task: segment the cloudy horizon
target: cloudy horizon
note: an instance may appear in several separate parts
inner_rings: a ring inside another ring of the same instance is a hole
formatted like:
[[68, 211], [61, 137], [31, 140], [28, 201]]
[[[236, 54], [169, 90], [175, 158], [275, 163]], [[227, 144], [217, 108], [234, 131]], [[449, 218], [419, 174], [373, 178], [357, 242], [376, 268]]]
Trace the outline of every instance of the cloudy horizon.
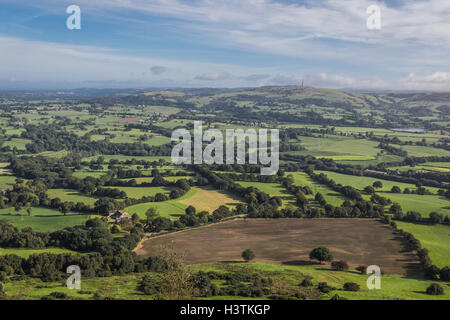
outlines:
[[[266, 0], [229, 1], [203, 0], [165, 0], [91, 1], [83, 0], [69, 1], [43, 0], [38, 2], [29, 0], [20, 1], [0, 0], [0, 70], [0, 89], [31, 89], [46, 88], [64, 89], [84, 87], [110, 88], [147, 87], [208, 87], [227, 88], [278, 85], [297, 85], [303, 81], [308, 86], [339, 89], [378, 90], [415, 90], [450, 91], [450, 20], [450, 2], [434, 0], [345, 1], [329, 0], [318, 1]], [[74, 3], [81, 8], [81, 30], [68, 30], [66, 8]], [[369, 30], [366, 25], [368, 15], [365, 9], [374, 4], [381, 8], [381, 30]]]

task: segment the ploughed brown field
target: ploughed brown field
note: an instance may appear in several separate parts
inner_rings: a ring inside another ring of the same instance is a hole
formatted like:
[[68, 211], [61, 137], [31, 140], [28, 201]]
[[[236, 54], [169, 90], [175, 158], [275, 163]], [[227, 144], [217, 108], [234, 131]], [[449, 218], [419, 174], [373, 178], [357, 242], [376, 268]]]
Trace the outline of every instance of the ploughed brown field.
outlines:
[[146, 257], [156, 254], [161, 246], [172, 242], [174, 249], [185, 253], [187, 264], [242, 261], [241, 254], [246, 248], [255, 251], [256, 261], [292, 265], [305, 265], [315, 263], [310, 261], [309, 252], [316, 247], [324, 246], [329, 248], [335, 260], [345, 260], [352, 268], [362, 265], [379, 265], [384, 273], [413, 274], [420, 272], [419, 262], [414, 252], [406, 252], [403, 240], [384, 224], [372, 219], [325, 219], [237, 219], [230, 221], [178, 232], [145, 240], [134, 250], [139, 256]]

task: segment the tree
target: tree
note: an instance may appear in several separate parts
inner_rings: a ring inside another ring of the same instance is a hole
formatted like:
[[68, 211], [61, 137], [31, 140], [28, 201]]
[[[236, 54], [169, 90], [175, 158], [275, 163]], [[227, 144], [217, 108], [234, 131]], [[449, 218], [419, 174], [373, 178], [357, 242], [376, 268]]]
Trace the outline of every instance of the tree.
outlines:
[[356, 283], [350, 282], [346, 282], [348, 283], [345, 283], [343, 287], [345, 291], [358, 291], [360, 290], [360, 286]]
[[147, 219], [147, 224], [150, 225], [151, 225], [153, 220], [159, 216], [158, 211], [158, 209], [156, 207], [152, 206], [147, 210], [145, 214]]
[[190, 205], [186, 208], [185, 212], [187, 212], [185, 213], [189, 215], [190, 214], [195, 214], [196, 212], [196, 208], [191, 205]]
[[431, 212], [429, 215], [429, 219], [432, 224], [436, 224], [441, 223], [444, 221], [443, 215], [435, 212]]
[[401, 193], [401, 189], [397, 186], [393, 186], [391, 189], [391, 192], [394, 193]]
[[440, 270], [440, 280], [443, 281], [450, 281], [450, 267], [448, 266], [445, 267]]
[[436, 283], [432, 283], [426, 290], [426, 293], [430, 295], [442, 295], [444, 294], [444, 290], [442, 286], [440, 284]]
[[375, 181], [372, 185], [373, 187], [377, 189], [381, 189], [383, 186], [383, 185], [381, 181]]
[[364, 188], [364, 192], [366, 192], [368, 194], [374, 194], [375, 191], [373, 187], [371, 186], [367, 186]]
[[407, 221], [412, 222], [419, 222], [421, 219], [421, 214], [419, 212], [413, 211], [408, 211], [404, 219]]
[[254, 259], [255, 257], [255, 256], [254, 252], [250, 249], [246, 249], [246, 250], [242, 252], [242, 258], [247, 262], [248, 262]]
[[425, 278], [433, 280], [438, 280], [440, 275], [440, 271], [441, 271], [438, 267], [434, 265], [429, 265], [431, 266], [426, 267], [424, 271], [424, 274]]
[[348, 264], [344, 261], [333, 261], [331, 264], [332, 269], [333, 269], [337, 271], [345, 271], [349, 269], [349, 268]]
[[333, 259], [333, 257], [330, 252], [328, 248], [324, 247], [319, 247], [312, 250], [309, 255], [309, 256], [312, 261], [313, 259], [317, 260], [321, 263], [324, 261], [332, 261]]
[[367, 266], [363, 265], [359, 266], [355, 269], [358, 271], [362, 274], [366, 274], [367, 268]]

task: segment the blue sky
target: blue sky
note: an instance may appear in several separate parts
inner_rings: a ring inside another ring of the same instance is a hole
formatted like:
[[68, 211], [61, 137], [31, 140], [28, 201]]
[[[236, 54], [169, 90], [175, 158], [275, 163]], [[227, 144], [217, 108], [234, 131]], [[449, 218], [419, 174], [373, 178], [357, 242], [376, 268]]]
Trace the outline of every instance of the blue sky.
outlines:
[[[6, 88], [23, 87], [228, 87], [295, 84], [304, 79], [307, 85], [335, 88], [419, 90], [450, 90], [450, 1], [434, 0], [404, 0], [380, 1], [358, 0], [278, 0], [95, 0], [26, 0], [20, 1], [0, 0], [0, 85]], [[66, 25], [66, 8], [73, 3], [81, 8], [81, 30], [67, 30]], [[366, 23], [368, 16], [366, 8], [375, 3], [381, 10], [381, 30], [368, 30]]]

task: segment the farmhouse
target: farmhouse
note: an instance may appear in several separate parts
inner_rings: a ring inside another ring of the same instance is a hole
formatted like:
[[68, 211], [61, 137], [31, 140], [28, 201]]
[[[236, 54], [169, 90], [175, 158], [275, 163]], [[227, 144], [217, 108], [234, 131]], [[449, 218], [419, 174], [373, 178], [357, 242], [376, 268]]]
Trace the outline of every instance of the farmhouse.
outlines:
[[109, 212], [108, 217], [114, 220], [116, 224], [120, 224], [123, 220], [127, 219], [131, 219], [131, 216], [126, 213], [122, 212], [118, 210], [114, 210]]

